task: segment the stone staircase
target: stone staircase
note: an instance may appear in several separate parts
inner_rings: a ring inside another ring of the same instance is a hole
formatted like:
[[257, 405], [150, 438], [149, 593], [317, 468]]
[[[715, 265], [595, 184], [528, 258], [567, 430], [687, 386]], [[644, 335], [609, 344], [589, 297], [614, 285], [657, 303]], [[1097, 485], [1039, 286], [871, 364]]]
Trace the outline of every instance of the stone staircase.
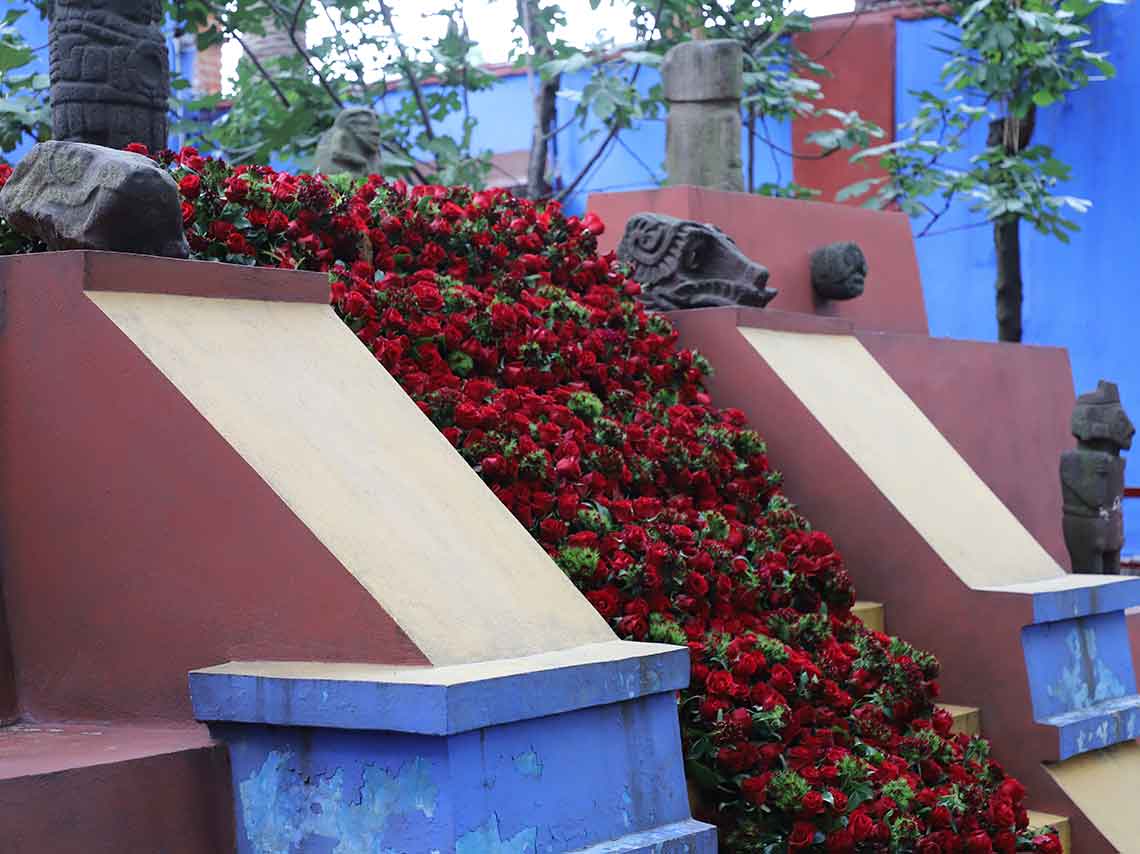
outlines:
[[[978, 707], [939, 703], [938, 707], [950, 712], [954, 719], [953, 732], [982, 735], [981, 717], [982, 711]], [[1044, 812], [1030, 810], [1029, 815], [1030, 827], [1036, 829], [1050, 827], [1056, 828], [1060, 837], [1064, 854], [1073, 854], [1070, 823], [1068, 818]], [[886, 632], [886, 609], [883, 603], [874, 601], [858, 601], [852, 610], [871, 630]]]

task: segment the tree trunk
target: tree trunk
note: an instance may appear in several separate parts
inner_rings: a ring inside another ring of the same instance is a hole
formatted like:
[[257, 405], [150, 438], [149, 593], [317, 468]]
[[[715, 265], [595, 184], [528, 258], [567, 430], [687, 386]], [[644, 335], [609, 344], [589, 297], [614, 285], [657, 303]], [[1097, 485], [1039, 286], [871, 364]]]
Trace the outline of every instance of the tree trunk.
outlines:
[[1018, 342], [1022, 341], [1022, 294], [1023, 290], [1019, 233], [1020, 218], [1015, 216], [994, 222], [993, 233], [997, 271], [995, 289], [998, 336], [1000, 341]]
[[[999, 341], [1018, 342], [1022, 341], [1022, 315], [1023, 287], [1019, 230], [1021, 218], [1015, 215], [993, 221], [993, 237], [996, 263], [995, 302]], [[1008, 154], [1015, 155], [1029, 146], [1035, 126], [1036, 108], [1031, 106], [1025, 118], [1021, 119], [1007, 116], [993, 120], [990, 124], [987, 141], [988, 146], [1002, 146]]]
[[[551, 194], [551, 187], [547, 177], [549, 145], [556, 121], [556, 96], [560, 86], [560, 74], [548, 80], [540, 80], [538, 87], [534, 93], [533, 112], [534, 119], [531, 145], [528, 159], [526, 197], [532, 199], [546, 198]], [[533, 51], [532, 66], [536, 73], [541, 66], [554, 58], [554, 52], [541, 20], [538, 0], [516, 0], [519, 19]]]

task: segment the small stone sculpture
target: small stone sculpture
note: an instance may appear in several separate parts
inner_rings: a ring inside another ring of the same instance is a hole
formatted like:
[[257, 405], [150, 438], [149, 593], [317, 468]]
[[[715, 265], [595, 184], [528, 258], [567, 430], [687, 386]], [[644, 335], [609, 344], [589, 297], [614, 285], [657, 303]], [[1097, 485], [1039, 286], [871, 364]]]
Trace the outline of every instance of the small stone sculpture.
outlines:
[[53, 136], [56, 140], [92, 143], [118, 149], [132, 142], [142, 142], [154, 153], [167, 146], [167, 114], [170, 89], [169, 62], [166, 43], [159, 25], [163, 12], [161, 0], [54, 0], [50, 5], [49, 47]]
[[1078, 441], [1078, 447], [1062, 452], [1060, 467], [1063, 504], [1063, 531], [1074, 573], [1120, 574], [1120, 551], [1124, 543], [1122, 505], [1125, 463], [1119, 451], [1129, 449], [1136, 429], [1122, 408], [1116, 384], [1101, 380], [1095, 391], [1079, 396], [1071, 419], [1071, 431]]
[[693, 40], [675, 46], [666, 53], [661, 70], [665, 99], [668, 105], [666, 132], [666, 172], [670, 185], [685, 184], [732, 191], [743, 191], [740, 105], [743, 89], [743, 54], [741, 44], [734, 40]]
[[817, 249], [811, 255], [811, 282], [816, 295], [823, 300], [851, 300], [863, 294], [868, 268], [866, 258], [859, 246], [853, 242], [837, 242]]
[[365, 177], [380, 171], [381, 160], [380, 155], [381, 134], [376, 115], [368, 108], [349, 108], [340, 112], [331, 128], [321, 136], [317, 150], [317, 169], [324, 174], [346, 173], [358, 177]]
[[76, 249], [108, 250], [184, 258], [190, 253], [183, 232], [180, 200], [177, 186], [170, 174], [142, 155], [82, 143], [50, 141], [37, 144], [18, 165], [0, 193], [0, 215], [21, 232], [41, 239], [51, 250]]
[[729, 237], [714, 226], [652, 213], [639, 213], [629, 219], [617, 251], [618, 259], [632, 266], [632, 278], [642, 285], [641, 301], [650, 309], [662, 311], [690, 308], [736, 305], [764, 307], [777, 295], [777, 291], [766, 287], [769, 274], [767, 269], [746, 257]]

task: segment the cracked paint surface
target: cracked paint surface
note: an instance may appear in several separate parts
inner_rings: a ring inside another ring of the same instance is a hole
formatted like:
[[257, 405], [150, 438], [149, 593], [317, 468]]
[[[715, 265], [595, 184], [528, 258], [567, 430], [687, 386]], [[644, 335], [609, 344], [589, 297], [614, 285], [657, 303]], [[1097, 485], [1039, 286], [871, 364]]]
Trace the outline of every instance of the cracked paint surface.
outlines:
[[394, 774], [373, 765], [365, 765], [357, 782], [348, 780], [342, 767], [323, 774], [302, 771], [292, 751], [271, 751], [260, 768], [239, 784], [243, 825], [253, 851], [259, 854], [290, 854], [315, 837], [329, 841], [329, 854], [369, 854], [384, 850], [383, 837], [392, 817], [418, 812], [428, 819], [434, 815], [439, 788], [431, 782], [428, 762], [420, 758], [407, 762]]
[[1097, 656], [1097, 633], [1090, 627], [1078, 627], [1071, 630], [1066, 636], [1065, 643], [1069, 653], [1069, 659], [1061, 668], [1059, 676], [1048, 688], [1048, 695], [1068, 709], [1083, 709], [1102, 702], [1124, 696], [1127, 692], [1123, 683], [1103, 660]]
[[467, 833], [457, 837], [455, 844], [455, 854], [534, 854], [537, 850], [537, 827], [526, 827], [508, 839], [503, 839], [500, 832], [498, 813], [493, 813], [482, 825]]
[[543, 764], [535, 751], [532, 749], [514, 757], [513, 762], [514, 766], [518, 773], [526, 777], [541, 778], [543, 769]]

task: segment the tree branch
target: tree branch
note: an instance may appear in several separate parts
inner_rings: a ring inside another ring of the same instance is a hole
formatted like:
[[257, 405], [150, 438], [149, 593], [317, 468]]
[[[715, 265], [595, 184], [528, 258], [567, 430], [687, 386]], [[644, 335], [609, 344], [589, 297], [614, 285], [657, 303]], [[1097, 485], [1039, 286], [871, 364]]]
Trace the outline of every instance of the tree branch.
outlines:
[[224, 16], [216, 6], [206, 3], [208, 9], [214, 13], [214, 19], [221, 24], [223, 31], [235, 39], [260, 75], [271, 88], [278, 99], [286, 109], [291, 109], [291, 103], [279, 85], [233, 27], [226, 21]]
[[287, 13], [272, 1], [269, 5], [278, 21], [286, 26], [288, 36], [296, 51], [303, 59], [316, 76], [322, 87], [339, 109], [344, 109], [344, 102], [336, 93], [296, 36], [296, 28], [302, 8], [306, 5], [307, 0], [299, 0], [289, 21], [285, 20]]
[[407, 51], [393, 23], [392, 15], [390, 7], [386, 0], [379, 0], [379, 5], [384, 22], [391, 33], [400, 58], [400, 64], [410, 88], [424, 124], [425, 135], [428, 140], [433, 140], [435, 136], [431, 119], [427, 109], [418, 78], [414, 73]]

